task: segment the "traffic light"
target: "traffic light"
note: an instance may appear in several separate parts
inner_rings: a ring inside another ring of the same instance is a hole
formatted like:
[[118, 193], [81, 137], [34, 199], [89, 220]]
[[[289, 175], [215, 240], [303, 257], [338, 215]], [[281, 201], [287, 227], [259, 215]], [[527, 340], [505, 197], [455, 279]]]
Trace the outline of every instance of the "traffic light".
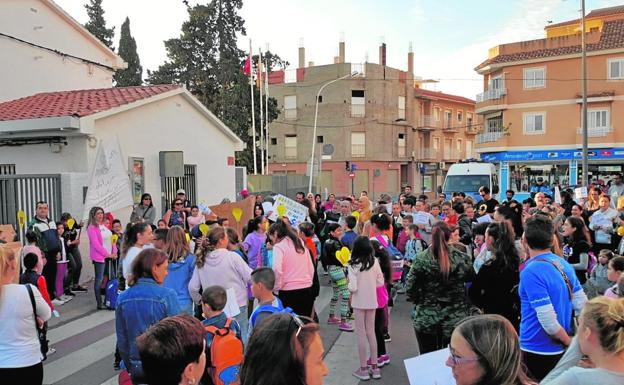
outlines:
[[351, 170], [350, 163], [349, 161], [345, 161], [345, 169], [346, 171], [350, 171]]

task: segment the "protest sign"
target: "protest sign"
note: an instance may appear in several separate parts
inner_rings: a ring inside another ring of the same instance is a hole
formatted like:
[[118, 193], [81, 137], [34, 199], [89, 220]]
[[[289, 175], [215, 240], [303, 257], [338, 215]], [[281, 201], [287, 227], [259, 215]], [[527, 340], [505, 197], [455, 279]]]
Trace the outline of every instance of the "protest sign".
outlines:
[[414, 224], [419, 225], [428, 225], [429, 223], [430, 218], [430, 214], [426, 212], [422, 211], [418, 211], [413, 217]]
[[575, 200], [580, 201], [580, 200], [588, 197], [588, 190], [586, 186], [582, 187], [579, 187], [575, 188]]
[[554, 191], [554, 197], [555, 203], [560, 204], [562, 204], [562, 200], [560, 191], [559, 186], [555, 186]]
[[490, 215], [488, 213], [477, 218], [477, 223], [488, 223], [492, 222], [492, 219]]
[[87, 219], [90, 211], [92, 207], [101, 207], [105, 212], [109, 212], [133, 205], [134, 201], [132, 196], [131, 183], [128, 175], [125, 169], [118, 141], [113, 139], [101, 140], [97, 151], [85, 200], [83, 219]]
[[[236, 228], [240, 235], [243, 226], [248, 223], [249, 220], [253, 218], [253, 214], [255, 201], [255, 196], [251, 196], [241, 201], [211, 206], [209, 207], [213, 214], [217, 215], [220, 218], [228, 218], [231, 227]], [[240, 221], [237, 221], [233, 214], [235, 208], [241, 209], [242, 213], [240, 217]]]
[[412, 358], [404, 360], [404, 363], [410, 385], [453, 385], [456, 383], [452, 375], [451, 368], [447, 367], [445, 363], [449, 356], [449, 350], [447, 348], [428, 353]]
[[283, 206], [285, 210], [283, 216], [287, 217], [290, 222], [292, 226], [296, 226], [304, 221], [308, 215], [308, 208], [285, 196], [279, 194], [274, 197], [274, 202], [271, 215], [267, 218], [273, 221], [278, 220], [278, 207]]

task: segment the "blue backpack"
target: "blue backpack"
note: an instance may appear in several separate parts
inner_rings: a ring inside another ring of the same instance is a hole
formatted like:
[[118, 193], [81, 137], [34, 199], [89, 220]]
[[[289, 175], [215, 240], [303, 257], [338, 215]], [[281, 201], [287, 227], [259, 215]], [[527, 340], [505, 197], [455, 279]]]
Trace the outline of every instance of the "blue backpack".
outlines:
[[377, 235], [374, 240], [377, 240], [387, 251], [389, 255], [392, 260], [403, 260], [403, 256], [401, 252], [391, 243], [386, 241], [382, 236], [378, 235]]
[[267, 313], [271, 314], [280, 313], [285, 313], [294, 314], [293, 310], [289, 307], [284, 308], [282, 302], [277, 298], [278, 303], [277, 307], [269, 304], [265, 304], [261, 305], [254, 310], [251, 316], [249, 321], [251, 329], [255, 328], [257, 318], [260, 313]]
[[113, 310], [116, 308], [116, 304], [118, 296], [118, 279], [114, 278], [109, 280], [106, 287], [105, 294], [105, 301], [104, 303], [107, 308]]

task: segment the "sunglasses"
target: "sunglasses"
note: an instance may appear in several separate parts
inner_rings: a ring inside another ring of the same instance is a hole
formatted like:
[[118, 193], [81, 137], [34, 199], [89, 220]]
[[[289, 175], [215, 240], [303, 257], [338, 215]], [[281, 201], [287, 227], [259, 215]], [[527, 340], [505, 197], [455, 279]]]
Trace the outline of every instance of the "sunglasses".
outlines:
[[479, 360], [479, 357], [471, 357], [465, 358], [456, 356], [452, 351], [450, 345], [448, 345], [449, 353], [448, 361], [452, 367], [463, 365], [471, 362], [475, 362]]
[[306, 325], [314, 322], [313, 320], [306, 317], [301, 317], [293, 313], [288, 313], [291, 317], [292, 322], [297, 326], [297, 330], [295, 334], [295, 338], [298, 338], [302, 330]]
[[180, 202], [177, 202], [176, 201], [175, 206], [181, 206], [184, 204]]
[[143, 198], [143, 200], [152, 200], [152, 198], [150, 197], [147, 197]]

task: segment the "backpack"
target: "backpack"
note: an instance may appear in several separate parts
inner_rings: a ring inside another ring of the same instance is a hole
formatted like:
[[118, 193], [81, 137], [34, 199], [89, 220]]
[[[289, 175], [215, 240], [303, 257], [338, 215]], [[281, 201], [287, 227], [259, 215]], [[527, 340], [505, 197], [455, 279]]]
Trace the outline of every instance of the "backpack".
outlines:
[[214, 385], [234, 385], [240, 383], [239, 376], [239, 372], [243, 359], [243, 346], [242, 341], [238, 339], [233, 331], [230, 327], [232, 319], [228, 318], [223, 328], [218, 328], [212, 325], [205, 326], [205, 330], [213, 336], [212, 344], [210, 348], [211, 366], [208, 370], [211, 378]]
[[393, 245], [385, 240], [382, 236], [378, 235], [375, 238], [387, 251], [392, 260], [402, 260], [403, 256], [401, 252]]
[[108, 309], [113, 310], [116, 308], [116, 300], [117, 302], [119, 283], [117, 277], [117, 265], [116, 260], [108, 259], [107, 262], [109, 266], [109, 275], [105, 286], [104, 293], [104, 304]]
[[257, 316], [261, 313], [267, 313], [271, 314], [280, 313], [285, 313], [294, 314], [293, 310], [290, 307], [284, 308], [281, 302], [278, 297], [278, 307], [269, 304], [265, 304], [261, 305], [254, 310], [249, 320], [252, 329], [255, 328]]

